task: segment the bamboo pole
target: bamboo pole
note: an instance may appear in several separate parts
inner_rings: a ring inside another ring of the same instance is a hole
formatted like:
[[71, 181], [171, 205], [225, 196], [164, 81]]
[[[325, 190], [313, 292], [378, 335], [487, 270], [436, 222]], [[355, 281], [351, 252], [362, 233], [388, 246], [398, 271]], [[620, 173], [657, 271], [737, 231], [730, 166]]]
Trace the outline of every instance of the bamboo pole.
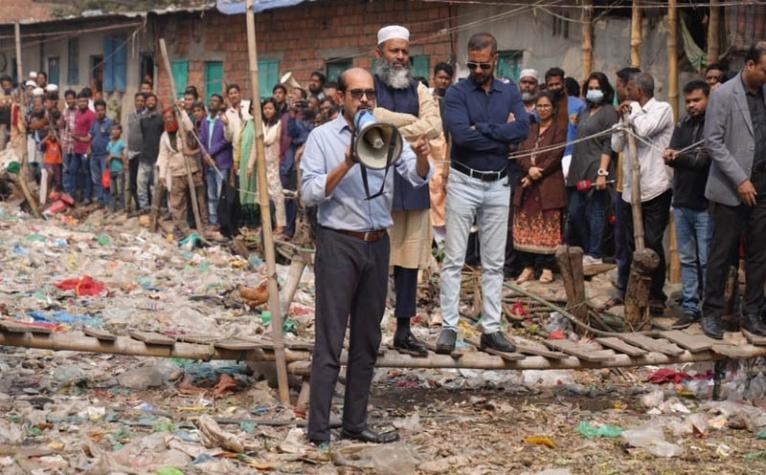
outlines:
[[592, 0], [584, 0], [584, 7], [582, 11], [582, 37], [582, 50], [583, 72], [583, 78], [587, 78], [592, 71], [593, 59], [593, 35], [592, 12]]
[[[668, 66], [668, 98], [673, 110], [674, 121], [678, 121], [680, 113], [679, 98], [679, 80], [678, 57], [678, 19], [677, 0], [669, 0], [668, 7], [668, 29], [667, 44]], [[671, 214], [669, 226], [669, 240], [670, 268], [669, 279], [671, 283], [677, 283], [681, 282], [681, 267], [677, 241], [676, 226], [673, 214]]]
[[289, 392], [284, 344], [282, 332], [282, 319], [278, 286], [276, 274], [275, 251], [272, 233], [270, 208], [266, 172], [265, 149], [263, 127], [259, 97], [259, 76], [257, 58], [257, 48], [254, 13], [254, 0], [247, 0], [246, 7], [246, 20], [248, 44], [250, 79], [253, 101], [257, 101], [253, 108], [253, 116], [256, 135], [256, 151], [259, 194], [262, 221], [263, 241], [268, 273], [269, 301], [268, 307], [272, 314], [272, 336], [276, 365], [280, 399], [285, 404], [289, 404]]
[[640, 50], [642, 42], [642, 14], [640, 6], [640, 0], [634, 0], [633, 2], [631, 22], [630, 58], [632, 67], [640, 68], [641, 63]]
[[708, 47], [707, 54], [707, 63], [710, 64], [718, 62], [720, 51], [719, 33], [720, 29], [720, 13], [719, 0], [710, 0], [707, 37], [707, 43]]
[[[187, 156], [183, 155], [184, 164], [185, 168], [189, 192], [191, 199], [196, 228], [199, 234], [204, 233], [204, 227], [201, 219], [199, 203], [197, 199], [197, 194], [190, 165]], [[172, 98], [172, 107], [176, 108], [177, 91], [164, 38], [160, 38], [159, 43], [163, 64], [167, 72], [171, 90]], [[179, 111], [180, 120], [179, 121], [181, 133], [177, 134], [178, 139], [181, 143], [182, 150], [186, 151], [186, 133], [189, 131], [184, 127], [186, 125], [180, 110]]]
[[[635, 247], [636, 251], [645, 249], [644, 230], [642, 217], [641, 200], [640, 165], [638, 157], [636, 139], [632, 133], [624, 132], [627, 137], [631, 174], [631, 205], [634, 231]], [[626, 127], [631, 128], [629, 112], [623, 113], [623, 122]]]
[[[33, 214], [37, 218], [42, 218], [36, 199], [29, 189], [28, 178], [30, 174], [27, 151], [26, 134], [22, 134], [21, 139], [22, 146], [21, 153], [21, 165], [19, 173], [19, 183], [26, 200], [29, 204]], [[19, 120], [25, 120], [26, 116], [25, 95], [25, 91], [23, 83], [23, 79], [21, 51], [20, 25], [17, 21], [14, 27], [17, 74], [19, 85], [19, 103], [20, 115]]]

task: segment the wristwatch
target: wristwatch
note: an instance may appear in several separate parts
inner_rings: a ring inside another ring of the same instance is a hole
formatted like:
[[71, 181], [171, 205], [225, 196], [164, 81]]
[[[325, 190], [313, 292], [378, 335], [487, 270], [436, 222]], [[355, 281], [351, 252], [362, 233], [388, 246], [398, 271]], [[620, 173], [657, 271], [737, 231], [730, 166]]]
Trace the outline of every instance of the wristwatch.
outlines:
[[598, 169], [597, 174], [598, 176], [602, 176], [606, 177], [609, 175], [609, 171], [605, 169], [601, 168], [602, 169]]

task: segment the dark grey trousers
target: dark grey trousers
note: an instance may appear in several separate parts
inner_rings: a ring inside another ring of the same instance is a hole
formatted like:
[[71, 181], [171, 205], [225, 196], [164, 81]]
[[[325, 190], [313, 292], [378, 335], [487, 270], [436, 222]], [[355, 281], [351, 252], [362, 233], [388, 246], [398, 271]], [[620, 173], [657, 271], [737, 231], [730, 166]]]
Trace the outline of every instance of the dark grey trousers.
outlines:
[[350, 342], [343, 415], [343, 428], [352, 432], [360, 432], [367, 428], [367, 403], [381, 336], [380, 323], [384, 312], [388, 281], [388, 270], [390, 245], [388, 235], [376, 242], [368, 242], [319, 226], [316, 238], [315, 275], [316, 300], [315, 321], [315, 345], [312, 357], [308, 435], [313, 442], [330, 442], [329, 420], [333, 394], [340, 367], [340, 358], [347, 326], [350, 321]]

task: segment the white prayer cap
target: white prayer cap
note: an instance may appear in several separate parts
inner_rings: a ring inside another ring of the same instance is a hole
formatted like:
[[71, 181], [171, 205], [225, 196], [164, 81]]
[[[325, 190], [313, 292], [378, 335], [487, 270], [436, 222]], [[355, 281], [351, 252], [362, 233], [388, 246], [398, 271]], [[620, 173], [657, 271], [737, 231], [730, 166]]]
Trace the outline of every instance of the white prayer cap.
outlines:
[[32, 79], [36, 79], [38, 74], [34, 71], [30, 71], [29, 74], [29, 78]]
[[49, 84], [45, 87], [45, 91], [48, 92], [56, 92], [60, 89], [59, 88], [56, 84]]
[[531, 77], [535, 79], [537, 81], [539, 81], [539, 74], [537, 70], [533, 69], [526, 69], [522, 70], [519, 77], [522, 78], [527, 77]]
[[392, 25], [381, 28], [377, 33], [378, 46], [386, 41], [393, 39], [401, 39], [409, 42], [410, 37], [410, 33], [408, 29], [402, 26], [395, 25]]
[[32, 91], [33, 96], [42, 96], [44, 95], [44, 91], [43, 88], [37, 87]]
[[37, 85], [35, 81], [33, 80], [29, 80], [25, 82], [25, 86], [28, 87], [36, 87]]

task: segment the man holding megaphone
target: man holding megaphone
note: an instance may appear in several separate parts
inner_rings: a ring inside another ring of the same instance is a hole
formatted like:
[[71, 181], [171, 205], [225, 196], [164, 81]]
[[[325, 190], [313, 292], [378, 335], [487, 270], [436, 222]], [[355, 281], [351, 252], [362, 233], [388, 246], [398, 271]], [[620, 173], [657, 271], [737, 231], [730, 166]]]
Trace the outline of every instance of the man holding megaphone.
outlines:
[[321, 446], [330, 442], [329, 420], [332, 398], [338, 375], [346, 328], [350, 323], [350, 341], [341, 437], [375, 443], [386, 443], [398, 440], [397, 432], [377, 433], [367, 427], [367, 402], [381, 335], [380, 324], [385, 308], [387, 290], [390, 245], [387, 231], [393, 224], [391, 215], [394, 173], [389, 173], [389, 165], [415, 187], [424, 187], [431, 175], [427, 144], [421, 140], [410, 146], [400, 140], [396, 128], [371, 121], [369, 111], [376, 106], [376, 90], [372, 74], [356, 67], [344, 72], [339, 79], [338, 96], [344, 111], [337, 118], [313, 130], [308, 138], [301, 163], [302, 177], [302, 198], [306, 206], [318, 206], [315, 266], [316, 296], [316, 336], [312, 359], [308, 437], [314, 443]]

